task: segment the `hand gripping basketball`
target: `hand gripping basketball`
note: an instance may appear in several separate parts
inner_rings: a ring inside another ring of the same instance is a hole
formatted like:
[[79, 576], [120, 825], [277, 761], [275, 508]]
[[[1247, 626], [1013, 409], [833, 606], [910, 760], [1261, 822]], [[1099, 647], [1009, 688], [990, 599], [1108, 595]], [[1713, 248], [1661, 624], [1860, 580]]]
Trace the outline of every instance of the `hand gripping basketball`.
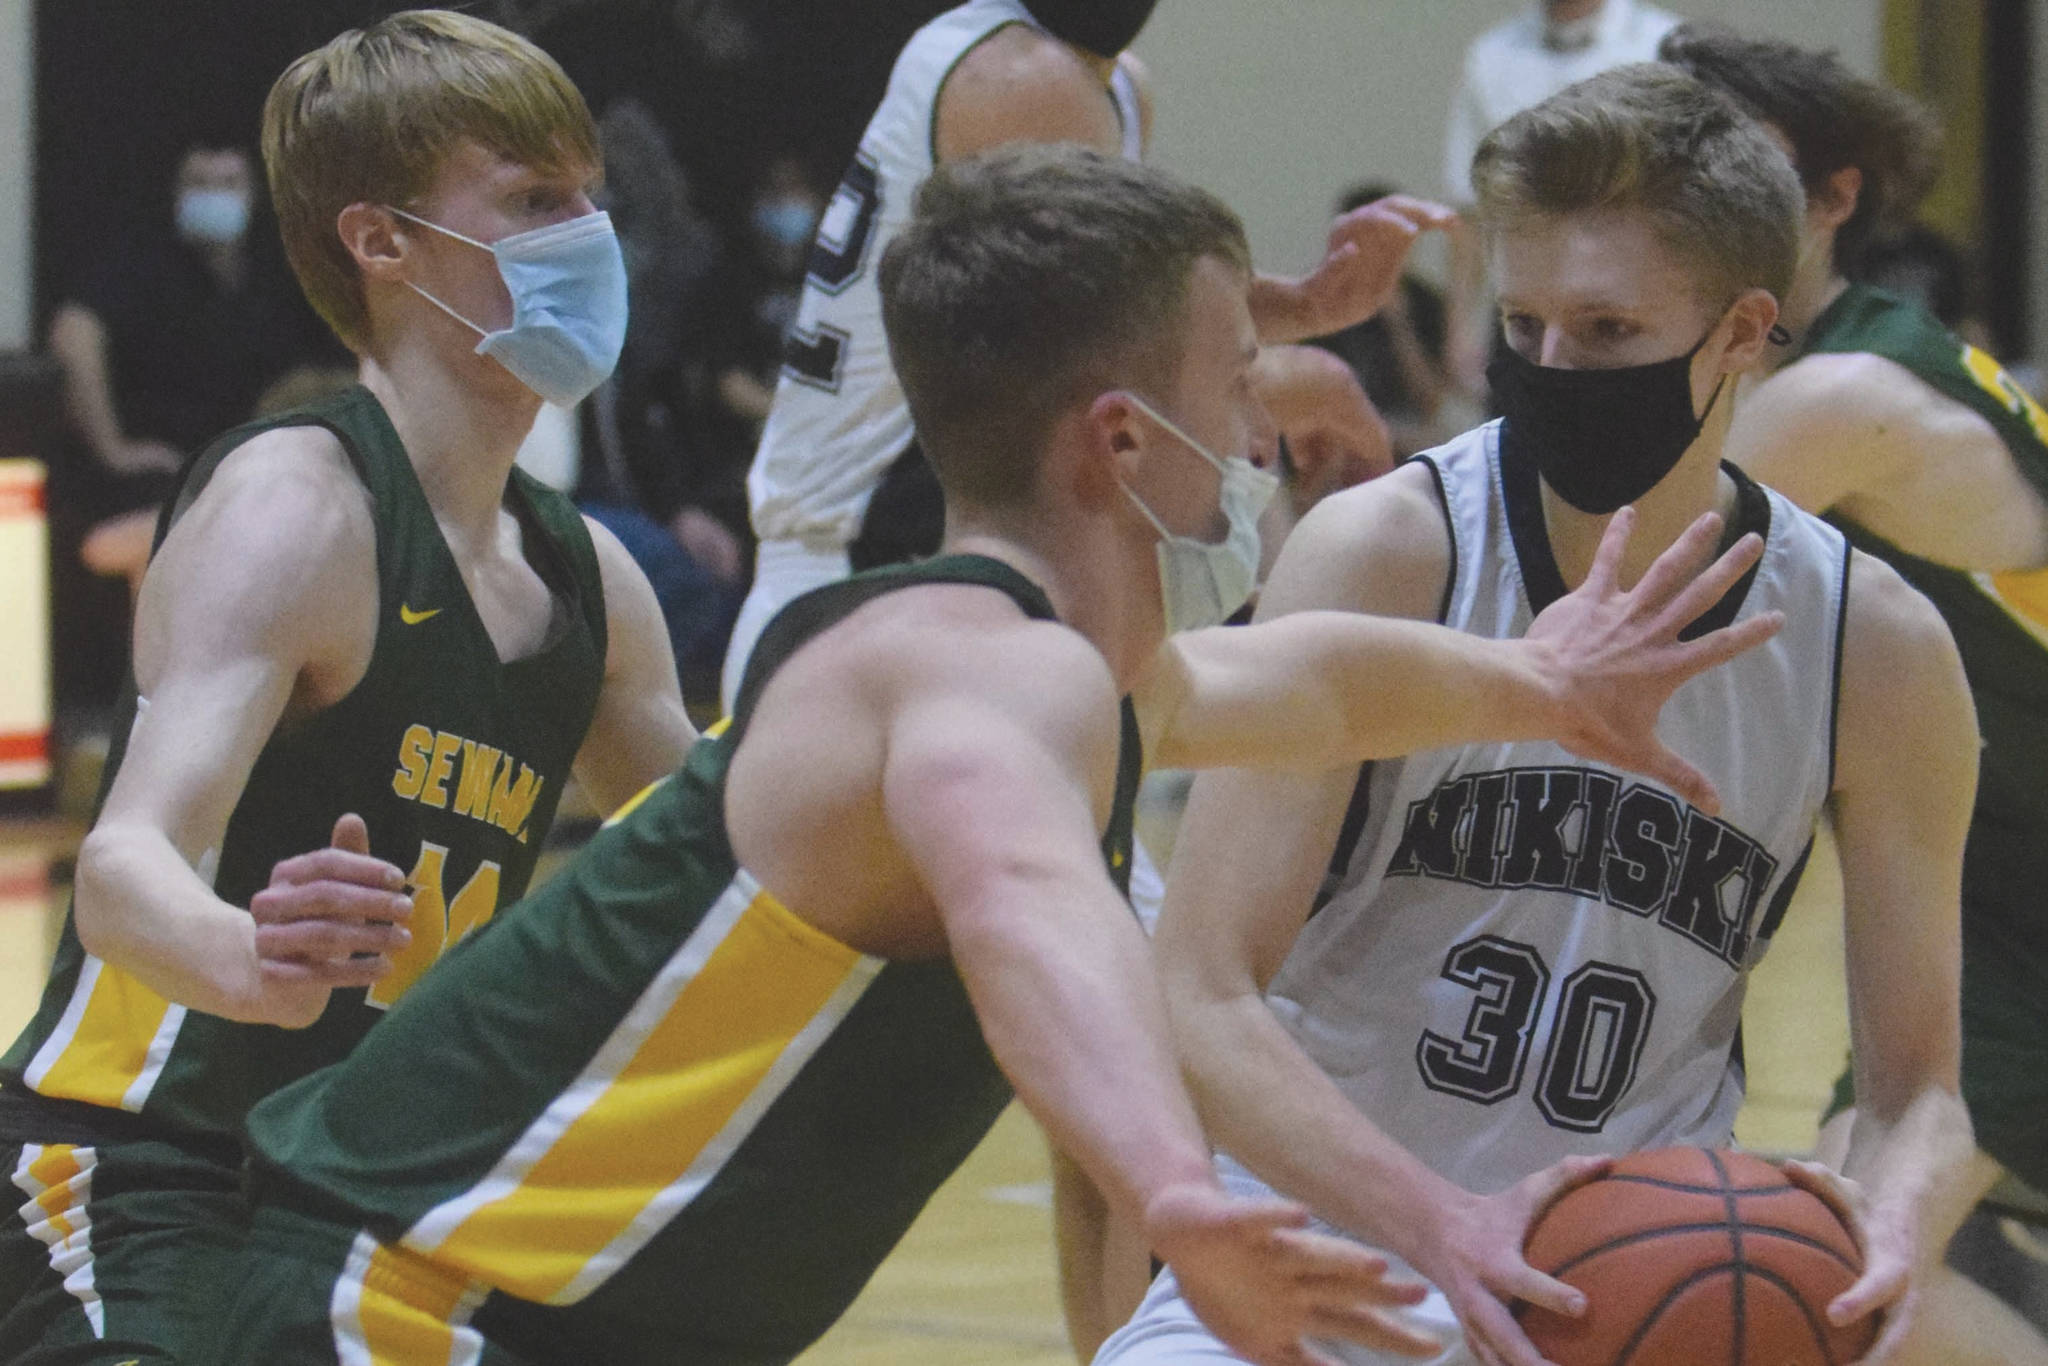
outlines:
[[1617, 1162], [1607, 1175], [1572, 1192], [1550, 1209], [1531, 1232], [1525, 1252], [1530, 1263], [1585, 1293], [1586, 1315], [1572, 1320], [1532, 1306], [1521, 1317], [1529, 1337], [1557, 1366], [1850, 1366], [1868, 1353], [1877, 1331], [1872, 1317], [1845, 1323], [1827, 1310], [1862, 1274], [1862, 1259], [1855, 1239], [1832, 1207], [1760, 1158], [1736, 1152], [1677, 1148], [1634, 1154]]

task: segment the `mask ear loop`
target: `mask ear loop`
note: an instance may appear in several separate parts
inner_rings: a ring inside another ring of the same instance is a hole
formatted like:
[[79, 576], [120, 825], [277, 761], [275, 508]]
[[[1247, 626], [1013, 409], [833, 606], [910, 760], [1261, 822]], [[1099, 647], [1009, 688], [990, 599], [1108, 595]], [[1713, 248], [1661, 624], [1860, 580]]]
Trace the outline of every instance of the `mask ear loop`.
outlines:
[[[490, 246], [394, 206], [386, 205], [387, 210], [395, 215], [465, 243], [496, 254]], [[482, 337], [487, 337], [491, 334], [412, 281], [406, 280], [407, 287], [439, 308], [449, 316]]]

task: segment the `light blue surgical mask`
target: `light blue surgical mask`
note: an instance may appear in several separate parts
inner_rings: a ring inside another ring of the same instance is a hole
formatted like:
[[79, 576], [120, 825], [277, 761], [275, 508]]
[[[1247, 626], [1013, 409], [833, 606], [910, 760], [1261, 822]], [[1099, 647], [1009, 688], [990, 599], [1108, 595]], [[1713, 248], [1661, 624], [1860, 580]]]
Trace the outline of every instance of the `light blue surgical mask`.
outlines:
[[239, 191], [218, 189], [187, 189], [178, 194], [175, 213], [177, 229], [181, 237], [190, 242], [211, 245], [225, 245], [239, 240], [247, 230], [250, 213], [248, 197]]
[[571, 408], [597, 388], [615, 369], [625, 340], [628, 314], [627, 280], [620, 246], [609, 215], [602, 211], [485, 243], [393, 207], [394, 214], [492, 254], [513, 303], [511, 325], [490, 333], [411, 281], [407, 286], [482, 336], [476, 353], [492, 357], [547, 402]]
[[1219, 458], [1136, 394], [1124, 394], [1153, 421], [1216, 468], [1222, 476], [1218, 503], [1229, 525], [1224, 541], [1213, 544], [1173, 532], [1125, 485], [1126, 495], [1158, 532], [1157, 552], [1166, 629], [1169, 634], [1221, 624], [1248, 601], [1255, 587], [1260, 558], [1259, 520], [1278, 487], [1278, 478], [1242, 457]]

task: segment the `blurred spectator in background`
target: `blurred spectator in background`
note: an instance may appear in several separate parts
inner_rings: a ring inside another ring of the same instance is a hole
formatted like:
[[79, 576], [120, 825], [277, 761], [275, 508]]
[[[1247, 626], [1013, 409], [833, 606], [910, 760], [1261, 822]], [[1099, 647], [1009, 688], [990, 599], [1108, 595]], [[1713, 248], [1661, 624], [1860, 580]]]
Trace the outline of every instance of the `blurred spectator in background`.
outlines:
[[602, 202], [613, 218], [626, 266], [630, 307], [628, 331], [619, 366], [584, 406], [575, 489], [580, 508], [614, 533], [647, 575], [660, 602], [686, 692], [694, 698], [715, 692], [715, 673], [744, 590], [745, 548], [734, 527], [744, 524], [744, 455], [720, 472], [708, 414], [712, 381], [707, 334], [714, 286], [724, 269], [724, 254], [713, 229], [691, 204], [688, 181], [655, 114], [640, 100], [625, 96], [610, 102], [598, 124], [607, 168]]
[[[1349, 328], [1310, 343], [1335, 354], [1349, 365], [1388, 426], [1395, 459], [1401, 459], [1440, 443], [1451, 434], [1441, 416], [1450, 381], [1446, 359], [1446, 317], [1441, 293], [1412, 272], [1403, 272], [1398, 289], [1377, 314]], [[1399, 192], [1391, 185], [1372, 183], [1356, 186], [1338, 200], [1338, 215]]]
[[240, 148], [193, 146], [179, 160], [168, 207], [102, 244], [99, 257], [60, 298], [49, 328], [49, 349], [63, 370], [73, 443], [51, 470], [50, 500], [57, 679], [60, 701], [105, 704], [115, 699], [124, 673], [127, 647], [126, 591], [93, 581], [83, 570], [132, 581], [146, 562], [153, 516], [185, 456], [219, 432], [251, 416], [258, 395], [293, 366], [334, 351], [271, 254], [254, 251], [251, 227], [258, 204], [252, 161]]
[[795, 320], [802, 295], [808, 251], [825, 203], [796, 158], [784, 155], [768, 163], [746, 217], [747, 249], [723, 275], [727, 286], [717, 316], [718, 396], [728, 420], [729, 436], [743, 448], [742, 465], [749, 461], [772, 404], [782, 360], [784, 339]]
[[[1475, 202], [1469, 170], [1478, 142], [1496, 125], [1575, 83], [1618, 65], [1655, 60], [1660, 39], [1680, 22], [1679, 17], [1635, 0], [1539, 0], [1522, 5], [1523, 12], [1481, 34], [1467, 48], [1445, 135], [1443, 173], [1447, 201], [1463, 210]], [[1483, 399], [1487, 389], [1484, 372], [1498, 330], [1485, 280], [1485, 264], [1476, 233], [1466, 229], [1452, 235], [1447, 353], [1453, 379], [1470, 398]]]

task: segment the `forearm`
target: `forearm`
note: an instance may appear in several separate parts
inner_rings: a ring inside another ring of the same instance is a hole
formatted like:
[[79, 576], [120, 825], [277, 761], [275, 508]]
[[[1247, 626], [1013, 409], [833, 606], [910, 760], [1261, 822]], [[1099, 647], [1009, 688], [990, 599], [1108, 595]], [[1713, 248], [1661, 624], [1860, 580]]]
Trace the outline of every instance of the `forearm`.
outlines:
[[1126, 1222], [1117, 1219], [1087, 1174], [1056, 1148], [1051, 1155], [1054, 1224], [1063, 1312], [1071, 1347], [1078, 1362], [1090, 1362], [1108, 1336], [1134, 1314], [1151, 1277], [1150, 1260], [1143, 1243]]
[[1190, 633], [1171, 645], [1183, 651], [1195, 682], [1174, 715], [1158, 730], [1157, 761], [1170, 766], [1326, 767], [1402, 755], [1450, 744], [1555, 738], [1560, 727], [1555, 692], [1544, 671], [1545, 648], [1536, 642], [1494, 640], [1411, 620], [1341, 612], [1298, 612], [1249, 627]]
[[985, 907], [948, 918], [949, 947], [967, 986], [985, 1037], [1020, 1098], [1059, 1149], [1071, 1156], [1103, 1194], [1110, 1211], [1140, 1223], [1152, 1199], [1168, 1187], [1190, 1182], [1215, 1183], [1209, 1154], [1168, 1040], [1166, 1016], [1146, 944], [1128, 910], [1108, 892], [1073, 880], [1025, 875], [1005, 879], [1009, 887]]
[[165, 999], [210, 1014], [251, 1022], [271, 1022], [261, 1013], [262, 985], [255, 944], [255, 925], [248, 912], [219, 899], [160, 831], [137, 825], [102, 825], [89, 835], [80, 852], [74, 910], [77, 931], [87, 952], [130, 974]]
[[102, 462], [116, 466], [126, 438], [116, 410], [107, 371], [104, 330], [94, 316], [76, 305], [62, 307], [51, 325], [50, 348], [61, 364], [65, 378], [65, 409], [75, 429]]
[[1189, 1002], [1192, 993], [1176, 987], [1173, 1017], [1191, 1087], [1216, 1144], [1285, 1196], [1302, 1201], [1320, 1217], [1370, 1243], [1392, 1250], [1412, 1263], [1426, 1258], [1424, 1239], [1443, 1224], [1443, 1209], [1465, 1195], [1376, 1127], [1303, 1052], [1257, 994]]

